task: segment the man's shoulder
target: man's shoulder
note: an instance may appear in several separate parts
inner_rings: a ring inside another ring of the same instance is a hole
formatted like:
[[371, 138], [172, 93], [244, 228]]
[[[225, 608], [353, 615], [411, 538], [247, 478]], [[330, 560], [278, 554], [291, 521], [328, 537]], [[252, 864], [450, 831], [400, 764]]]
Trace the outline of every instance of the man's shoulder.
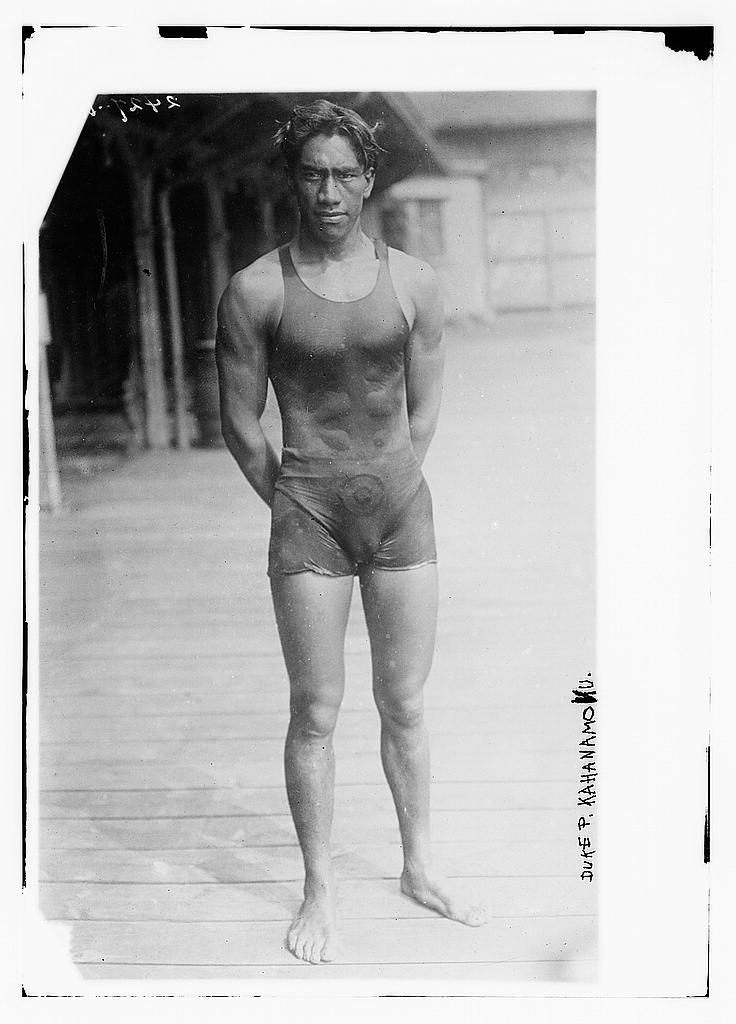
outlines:
[[251, 300], [259, 300], [282, 288], [282, 275], [278, 248], [274, 249], [258, 258], [251, 264], [235, 273], [229, 282], [229, 288], [240, 297]]
[[399, 278], [403, 284], [411, 289], [413, 294], [419, 293], [420, 295], [428, 290], [436, 290], [438, 283], [436, 271], [428, 262], [408, 254], [399, 249], [388, 247], [388, 252], [392, 275], [395, 279]]
[[274, 249], [260, 257], [246, 267], [236, 272], [232, 277], [223, 295], [221, 305], [230, 311], [245, 314], [250, 319], [268, 321], [283, 304], [283, 282], [278, 249]]
[[410, 325], [414, 325], [418, 318], [422, 323], [428, 320], [434, 323], [442, 320], [442, 305], [438, 277], [433, 267], [425, 261], [409, 255], [398, 249], [389, 248], [389, 265], [395, 290]]

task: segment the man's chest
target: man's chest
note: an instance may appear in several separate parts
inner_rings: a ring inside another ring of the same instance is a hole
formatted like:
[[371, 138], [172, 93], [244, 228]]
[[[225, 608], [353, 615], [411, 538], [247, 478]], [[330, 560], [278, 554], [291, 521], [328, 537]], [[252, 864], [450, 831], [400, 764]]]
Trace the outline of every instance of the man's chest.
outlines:
[[301, 279], [308, 289], [320, 298], [335, 302], [355, 302], [367, 296], [375, 289], [380, 271], [380, 263], [377, 259], [345, 265], [339, 263], [326, 266], [299, 266], [298, 272]]

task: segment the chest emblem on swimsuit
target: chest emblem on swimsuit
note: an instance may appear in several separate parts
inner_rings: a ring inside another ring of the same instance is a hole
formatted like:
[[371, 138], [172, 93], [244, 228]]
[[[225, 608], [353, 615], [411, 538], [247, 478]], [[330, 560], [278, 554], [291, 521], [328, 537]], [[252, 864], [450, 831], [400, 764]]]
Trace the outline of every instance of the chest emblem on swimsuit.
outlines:
[[383, 499], [384, 495], [384, 490], [382, 482], [378, 477], [368, 474], [361, 474], [347, 480], [341, 490], [341, 499], [348, 510], [356, 514], [369, 514], [377, 508]]

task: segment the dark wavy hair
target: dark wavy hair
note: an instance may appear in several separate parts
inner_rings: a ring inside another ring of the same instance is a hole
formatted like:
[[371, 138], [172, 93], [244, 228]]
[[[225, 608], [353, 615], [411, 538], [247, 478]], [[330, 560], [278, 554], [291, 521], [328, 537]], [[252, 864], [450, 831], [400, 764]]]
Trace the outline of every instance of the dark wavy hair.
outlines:
[[375, 133], [381, 126], [379, 122], [371, 128], [361, 116], [352, 109], [341, 107], [323, 98], [308, 104], [295, 106], [288, 120], [280, 125], [273, 138], [275, 148], [281, 153], [290, 172], [295, 169], [302, 147], [309, 138], [318, 134], [331, 135], [340, 134], [348, 139], [364, 171], [376, 170], [380, 153], [385, 152], [376, 140]]

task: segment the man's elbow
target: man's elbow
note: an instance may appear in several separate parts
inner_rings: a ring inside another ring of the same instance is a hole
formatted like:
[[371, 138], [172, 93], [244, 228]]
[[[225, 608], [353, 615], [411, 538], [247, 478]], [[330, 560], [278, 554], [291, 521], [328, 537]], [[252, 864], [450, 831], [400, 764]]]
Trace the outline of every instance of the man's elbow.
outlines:
[[435, 393], [427, 396], [423, 399], [408, 403], [408, 414], [410, 422], [423, 426], [427, 428], [432, 428], [435, 424], [439, 415], [441, 400], [441, 391]]
[[437, 410], [425, 411], [413, 410], [409, 415], [410, 432], [413, 437], [430, 438], [433, 436], [436, 427], [437, 419]]
[[233, 452], [239, 441], [239, 433], [232, 421], [228, 417], [221, 415], [220, 423], [222, 436], [228, 449]]
[[231, 415], [225, 410], [221, 410], [221, 430], [223, 438], [229, 450], [244, 459], [256, 455], [262, 445], [263, 439], [263, 433], [258, 420], [245, 419]]

